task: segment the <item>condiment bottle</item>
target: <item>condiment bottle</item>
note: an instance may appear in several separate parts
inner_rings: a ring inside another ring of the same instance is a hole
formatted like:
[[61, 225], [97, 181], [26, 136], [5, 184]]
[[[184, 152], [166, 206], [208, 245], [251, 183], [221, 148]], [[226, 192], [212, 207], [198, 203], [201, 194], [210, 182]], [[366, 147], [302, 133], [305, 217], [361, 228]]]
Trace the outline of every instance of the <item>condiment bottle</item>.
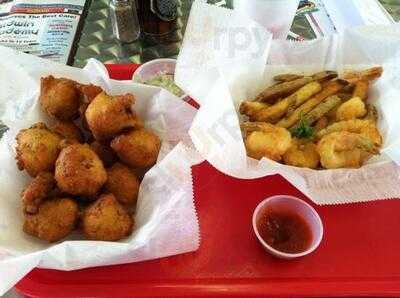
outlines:
[[138, 0], [142, 30], [146, 42], [151, 43], [160, 43], [171, 42], [172, 34], [176, 29], [177, 25], [179, 0]]
[[117, 0], [110, 0], [110, 12], [113, 31], [115, 37], [119, 40], [124, 43], [129, 43], [134, 41], [138, 39], [140, 35], [140, 27], [137, 12], [136, 4], [135, 0]]

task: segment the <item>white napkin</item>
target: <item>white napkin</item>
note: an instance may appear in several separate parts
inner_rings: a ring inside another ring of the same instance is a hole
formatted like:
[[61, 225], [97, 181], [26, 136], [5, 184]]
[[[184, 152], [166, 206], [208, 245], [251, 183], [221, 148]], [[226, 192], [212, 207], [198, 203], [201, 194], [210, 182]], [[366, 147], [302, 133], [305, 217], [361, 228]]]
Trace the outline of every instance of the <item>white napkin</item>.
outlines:
[[[193, 5], [175, 76], [179, 86], [196, 99], [201, 105], [189, 133], [196, 148], [204, 158], [223, 173], [240, 178], [255, 178], [279, 173], [316, 203], [321, 204], [347, 203], [400, 197], [399, 169], [395, 163], [400, 161], [400, 55], [400, 26], [385, 26], [362, 27], [344, 31], [341, 35], [336, 35], [323, 39], [300, 43], [281, 40], [271, 40], [269, 34], [252, 21], [232, 12], [196, 1]], [[304, 169], [283, 165], [265, 158], [259, 161], [247, 157], [239, 125], [238, 107], [241, 101], [252, 98], [271, 82], [275, 74], [287, 72], [314, 72], [324, 70], [362, 69], [374, 65], [383, 65], [384, 74], [371, 89], [370, 100], [377, 105], [380, 116], [379, 125], [384, 137], [382, 153], [360, 169], [316, 170]]]
[[[83, 70], [66, 66], [0, 47], [0, 57], [8, 57], [0, 61], [0, 111], [4, 112], [1, 119], [10, 128], [0, 142], [0, 296], [9, 289], [34, 267], [69, 270], [98, 266], [149, 260], [196, 250], [199, 246], [199, 228], [193, 200], [191, 166], [201, 161], [197, 153], [192, 147], [187, 131], [196, 112], [194, 108], [163, 89], [134, 83], [130, 81], [117, 81], [109, 79], [108, 74], [104, 66], [96, 60], [91, 60]], [[38, 121], [47, 121], [46, 117], [40, 110], [38, 99], [40, 77], [50, 74], [70, 78], [83, 83], [93, 83], [99, 85], [113, 95], [130, 92], [134, 94], [137, 101], [134, 108], [145, 121], [146, 126], [155, 131], [162, 138], [162, 149], [156, 165], [147, 172], [141, 184], [135, 219], [136, 229], [130, 237], [119, 242], [84, 241], [78, 233], [70, 236], [66, 241], [51, 245], [27, 235], [22, 230], [23, 218], [20, 199], [20, 193], [30, 180], [27, 174], [18, 170], [15, 163], [15, 137], [20, 128], [26, 128]]]

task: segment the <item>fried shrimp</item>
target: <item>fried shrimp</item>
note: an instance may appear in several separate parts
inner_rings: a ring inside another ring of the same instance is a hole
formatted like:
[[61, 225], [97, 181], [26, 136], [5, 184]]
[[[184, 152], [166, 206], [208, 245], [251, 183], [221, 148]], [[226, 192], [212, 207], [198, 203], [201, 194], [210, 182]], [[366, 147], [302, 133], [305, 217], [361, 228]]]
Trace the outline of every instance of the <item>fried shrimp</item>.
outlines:
[[83, 137], [81, 132], [77, 126], [71, 121], [63, 121], [57, 120], [50, 128], [53, 132], [57, 133], [61, 136], [66, 139], [70, 139], [75, 140], [78, 142], [83, 142]]
[[112, 138], [126, 129], [142, 127], [142, 124], [136, 115], [132, 107], [135, 101], [134, 95], [128, 94], [117, 96], [109, 96], [103, 92], [96, 96], [88, 106], [85, 112], [85, 117], [88, 125], [95, 138], [98, 140], [104, 140]]
[[338, 132], [334, 132], [324, 136], [318, 143], [317, 150], [321, 158], [321, 165], [326, 169], [349, 168], [359, 168], [368, 157], [372, 154], [378, 154], [378, 147], [370, 139], [358, 134], [345, 131], [340, 131]]
[[364, 101], [359, 97], [354, 97], [340, 105], [336, 112], [336, 120], [338, 121], [354, 119], [360, 118], [364, 117], [367, 113], [366, 107]]
[[90, 197], [94, 196], [107, 180], [107, 174], [102, 162], [94, 151], [86, 144], [75, 144], [68, 146], [62, 150], [56, 162], [55, 177], [58, 187], [63, 191], [70, 194], [79, 196]]
[[283, 154], [283, 159], [286, 164], [298, 167], [302, 167], [314, 169], [318, 167], [320, 160], [319, 155], [317, 151], [317, 146], [309, 140], [299, 139], [292, 139], [292, 143], [290, 148]]
[[50, 131], [44, 123], [37, 123], [28, 129], [24, 129], [19, 132], [16, 138], [17, 143], [16, 150], [16, 157], [18, 168], [21, 170], [25, 169], [31, 177], [36, 177], [40, 172], [47, 171], [51, 171], [54, 167], [55, 162], [60, 151], [59, 144], [62, 139], [59, 135]]
[[249, 117], [252, 121], [256, 121], [258, 120], [253, 117], [257, 114], [256, 113], [263, 109], [267, 108], [271, 105], [262, 102], [250, 101], [243, 101], [240, 106], [239, 111], [240, 113], [245, 115]]
[[41, 78], [41, 91], [39, 99], [42, 107], [45, 112], [52, 117], [54, 117], [63, 120], [69, 120], [75, 118], [78, 114], [78, 110], [80, 102], [80, 94], [75, 82], [71, 80], [63, 78], [54, 78], [52, 75], [47, 77]]
[[317, 133], [317, 137], [320, 138], [330, 133], [335, 132], [345, 131], [354, 133], [359, 134], [372, 141], [378, 147], [382, 145], [382, 137], [378, 129], [375, 124], [369, 120], [354, 119], [352, 120], [342, 121], [334, 123], [322, 130]]
[[41, 172], [35, 177], [23, 192], [21, 196], [22, 199], [23, 209], [25, 213], [33, 214], [37, 212], [40, 205], [45, 198], [48, 197], [53, 188], [55, 184], [54, 178], [52, 174], [48, 172]]
[[54, 199], [43, 202], [39, 207], [37, 214], [31, 215], [26, 215], [25, 221], [23, 227], [24, 232], [31, 235], [50, 242], [54, 242], [60, 240], [65, 237], [75, 228], [78, 218], [79, 212], [77, 203], [73, 200], [69, 198], [60, 198], [58, 199]]
[[271, 159], [277, 161], [281, 160], [283, 154], [290, 148], [291, 144], [291, 136], [289, 131], [285, 128], [277, 127], [273, 125], [268, 123], [258, 122], [247, 122], [242, 124], [242, 129], [246, 132], [245, 143], [246, 148], [249, 156], [256, 159], [261, 159], [262, 157], [266, 157]]
[[88, 207], [85, 210], [82, 217], [83, 231], [87, 238], [93, 240], [112, 241], [116, 241], [126, 237], [131, 234], [134, 223], [132, 218], [120, 203], [116, 199], [112, 194], [103, 195]]
[[143, 129], [132, 131], [126, 134], [120, 135], [111, 141], [111, 148], [115, 151], [120, 159], [125, 163], [130, 166], [134, 168], [143, 168], [151, 166], [156, 163], [161, 145], [161, 140], [157, 135], [150, 131]]

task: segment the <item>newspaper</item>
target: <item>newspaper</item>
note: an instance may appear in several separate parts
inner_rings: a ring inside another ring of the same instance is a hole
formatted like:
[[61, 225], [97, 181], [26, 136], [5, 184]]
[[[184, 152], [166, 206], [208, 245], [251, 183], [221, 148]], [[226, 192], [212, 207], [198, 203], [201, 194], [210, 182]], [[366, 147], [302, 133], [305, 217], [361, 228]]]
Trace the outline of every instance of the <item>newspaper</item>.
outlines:
[[24, 52], [65, 64], [67, 64], [70, 56], [72, 47], [79, 23], [83, 13], [86, 0], [48, 0], [44, 1], [30, 0], [0, 1], [0, 44]]

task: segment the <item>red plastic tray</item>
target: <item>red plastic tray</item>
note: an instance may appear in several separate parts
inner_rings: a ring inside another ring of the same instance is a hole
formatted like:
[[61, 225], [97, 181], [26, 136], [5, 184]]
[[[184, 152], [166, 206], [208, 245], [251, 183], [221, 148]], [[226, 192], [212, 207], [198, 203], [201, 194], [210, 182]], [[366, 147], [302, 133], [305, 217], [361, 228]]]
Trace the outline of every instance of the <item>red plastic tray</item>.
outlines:
[[[205, 162], [193, 168], [195, 198], [200, 222], [202, 240], [200, 249], [195, 252], [147, 262], [87, 269], [70, 272], [34, 269], [17, 286], [18, 292], [31, 297], [91, 297], [96, 296], [113, 297], [179, 297], [183, 296], [222, 297], [240, 296], [245, 297], [262, 297], [376, 296], [400, 296], [400, 200], [393, 200], [349, 205], [316, 207], [324, 223], [325, 235], [320, 247], [312, 255], [293, 261], [286, 261], [275, 259], [264, 252], [252, 231], [251, 218], [253, 210], [260, 201], [269, 196], [279, 194], [288, 194], [298, 196], [307, 200], [300, 192], [279, 176], [249, 180], [241, 180], [226, 176]], [[117, 66], [108, 66], [112, 76], [119, 79], [130, 78], [135, 66], [131, 65]]]

